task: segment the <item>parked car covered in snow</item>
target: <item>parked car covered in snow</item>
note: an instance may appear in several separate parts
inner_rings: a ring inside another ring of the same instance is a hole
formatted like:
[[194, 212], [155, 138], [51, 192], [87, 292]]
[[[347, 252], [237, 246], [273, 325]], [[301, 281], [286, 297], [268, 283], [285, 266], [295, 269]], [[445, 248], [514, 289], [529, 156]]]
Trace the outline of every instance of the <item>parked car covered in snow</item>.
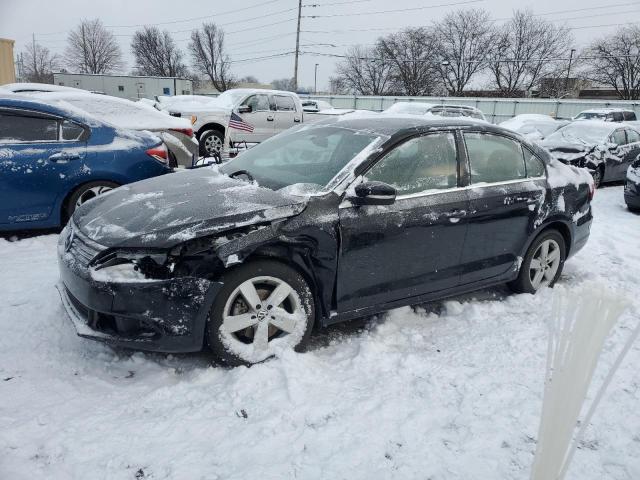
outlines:
[[590, 109], [581, 112], [572, 119], [575, 120], [598, 120], [610, 122], [637, 121], [636, 113], [632, 110], [615, 108], [600, 108], [598, 109]]
[[25, 96], [11, 94], [0, 96], [0, 231], [57, 227], [65, 224], [76, 208], [91, 199], [121, 185], [170, 172], [167, 149], [159, 138], [149, 133], [118, 129], [79, 110]]
[[3, 93], [18, 93], [26, 95], [35, 93], [52, 92], [63, 92], [90, 93], [88, 91], [71, 87], [51, 84], [37, 83], [26, 83], [14, 83], [2, 85], [0, 87], [3, 91]]
[[167, 109], [170, 113], [191, 119], [193, 127], [200, 144], [200, 155], [212, 157], [220, 155], [226, 148], [230, 148], [239, 143], [259, 143], [303, 121], [303, 110], [299, 97], [294, 92], [258, 89], [231, 89], [214, 98], [188, 100], [184, 98], [170, 103]]
[[59, 240], [60, 292], [65, 308], [81, 336], [133, 348], [168, 352], [200, 350], [206, 343], [222, 361], [232, 364], [260, 362], [283, 348], [304, 348], [314, 326], [324, 326], [400, 306], [419, 303], [506, 282], [516, 291], [533, 293], [559, 279], [565, 260], [587, 243], [591, 221], [592, 178], [584, 171], [553, 161], [547, 152], [505, 129], [465, 119], [376, 116], [344, 118], [293, 128], [260, 144], [220, 167], [188, 171], [169, 179], [152, 179], [119, 189], [78, 209]]
[[318, 100], [306, 99], [301, 101], [302, 107], [304, 112], [315, 113], [319, 112], [323, 110], [329, 110], [334, 108], [328, 101]]
[[543, 139], [570, 122], [557, 120], [548, 115], [536, 114], [522, 114], [500, 123], [500, 126], [521, 134], [530, 140], [535, 141], [539, 141]]
[[75, 92], [68, 91], [33, 94], [33, 97], [42, 99], [48, 102], [60, 102], [82, 110], [94, 117], [120, 128], [152, 132], [160, 137], [166, 145], [169, 151], [170, 166], [175, 167], [179, 166], [189, 167], [193, 165], [198, 156], [198, 143], [194, 136], [192, 126], [188, 120], [174, 117], [145, 103], [132, 101], [107, 95], [98, 95], [76, 90]]
[[597, 186], [604, 182], [619, 181], [624, 179], [629, 165], [640, 157], [640, 133], [635, 129], [627, 125], [597, 120], [586, 120], [577, 122], [572, 122], [548, 136], [543, 142], [543, 146], [549, 150], [554, 157], [564, 163], [588, 169], [592, 175]]
[[628, 208], [633, 211], [640, 212], [640, 159], [637, 159], [629, 166], [627, 170], [624, 188], [624, 196], [625, 202]]
[[444, 104], [435, 104], [419, 102], [397, 102], [382, 112], [386, 114], [402, 114], [423, 115], [430, 114], [445, 117], [465, 117], [474, 118], [479, 120], [486, 121], [484, 114], [478, 109], [474, 107], [462, 105]]

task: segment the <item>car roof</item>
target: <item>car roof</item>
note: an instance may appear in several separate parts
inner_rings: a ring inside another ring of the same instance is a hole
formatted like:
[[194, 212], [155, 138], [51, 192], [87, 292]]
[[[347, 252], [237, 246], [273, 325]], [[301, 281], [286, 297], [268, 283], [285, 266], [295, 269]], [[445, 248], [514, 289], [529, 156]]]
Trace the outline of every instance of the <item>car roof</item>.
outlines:
[[224, 92], [241, 92], [247, 94], [252, 93], [275, 94], [285, 94], [295, 96], [299, 96], [295, 92], [279, 90], [268, 89], [252, 88], [238, 88], [234, 89], [229, 89]]
[[581, 111], [579, 114], [584, 113], [594, 113], [598, 114], [601, 113], [603, 114], [617, 112], [632, 112], [633, 110], [626, 108], [596, 108], [594, 109], [589, 109]]
[[100, 120], [88, 113], [82, 110], [69, 105], [64, 105], [54, 102], [47, 101], [32, 95], [10, 94], [6, 94], [0, 93], [0, 107], [28, 109], [59, 116], [64, 116], [81, 121], [88, 125], [96, 127], [104, 127], [106, 123]]
[[498, 133], [507, 133], [513, 137], [513, 132], [491, 124], [477, 120], [465, 118], [453, 118], [404, 114], [364, 115], [357, 112], [346, 114], [337, 119], [326, 119], [313, 125], [334, 126], [355, 130], [359, 130], [385, 136], [391, 136], [407, 130], [413, 130], [426, 131], [430, 129], [453, 127], [475, 128]]

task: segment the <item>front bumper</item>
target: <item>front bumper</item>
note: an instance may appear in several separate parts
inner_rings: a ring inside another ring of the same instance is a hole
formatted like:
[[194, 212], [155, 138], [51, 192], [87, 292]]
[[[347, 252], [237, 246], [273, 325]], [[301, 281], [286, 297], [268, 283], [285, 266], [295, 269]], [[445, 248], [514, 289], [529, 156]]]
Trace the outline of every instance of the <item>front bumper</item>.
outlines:
[[59, 246], [58, 252], [59, 256], [60, 281], [57, 287], [65, 310], [79, 336], [108, 343], [117, 346], [141, 350], [171, 353], [176, 352], [194, 352], [202, 349], [207, 317], [211, 305], [222, 284], [199, 278], [189, 277], [143, 282], [100, 282], [93, 279], [85, 262], [65, 252], [63, 246]]

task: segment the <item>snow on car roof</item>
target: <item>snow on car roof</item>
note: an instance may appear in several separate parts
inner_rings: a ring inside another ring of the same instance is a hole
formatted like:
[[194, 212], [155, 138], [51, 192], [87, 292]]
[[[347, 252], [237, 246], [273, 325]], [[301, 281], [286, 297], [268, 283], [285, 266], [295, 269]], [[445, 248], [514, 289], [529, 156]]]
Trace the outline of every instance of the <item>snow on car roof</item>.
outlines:
[[88, 91], [70, 87], [57, 85], [40, 83], [13, 83], [2, 85], [0, 88], [16, 93], [57, 92], [79, 92], [90, 93]]
[[596, 108], [594, 109], [589, 109], [581, 111], [578, 115], [585, 113], [604, 114], [616, 112], [629, 112], [633, 110], [626, 108]]
[[121, 128], [137, 130], [191, 129], [191, 124], [188, 120], [171, 116], [164, 112], [159, 111], [149, 105], [120, 98], [104, 95], [96, 95], [85, 92], [80, 93], [66, 92], [49, 92], [34, 94], [33, 97], [45, 100], [49, 102], [67, 104], [84, 111], [105, 122]]

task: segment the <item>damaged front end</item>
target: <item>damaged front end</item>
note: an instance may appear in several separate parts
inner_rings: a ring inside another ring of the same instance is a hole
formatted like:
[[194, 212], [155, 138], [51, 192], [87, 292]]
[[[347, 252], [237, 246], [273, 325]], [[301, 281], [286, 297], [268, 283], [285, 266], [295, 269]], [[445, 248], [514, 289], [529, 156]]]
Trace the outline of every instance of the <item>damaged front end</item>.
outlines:
[[57, 287], [66, 311], [73, 323], [79, 336], [107, 342], [119, 346], [151, 351], [178, 352], [198, 351], [202, 348], [204, 329], [210, 304], [222, 284], [203, 277], [175, 274], [175, 260], [168, 252], [107, 249], [93, 242], [69, 225], [61, 234], [58, 246], [60, 281]]
[[209, 310], [223, 283], [218, 280], [226, 268], [242, 261], [258, 247], [277, 237], [277, 226], [281, 221], [274, 222], [237, 228], [227, 232], [193, 239], [168, 249], [105, 248], [85, 236], [71, 222], [62, 232], [58, 246], [61, 281], [57, 287], [68, 315], [72, 320], [79, 336], [107, 342], [114, 345], [142, 350], [168, 352], [181, 352], [198, 351], [202, 348], [204, 332]]

